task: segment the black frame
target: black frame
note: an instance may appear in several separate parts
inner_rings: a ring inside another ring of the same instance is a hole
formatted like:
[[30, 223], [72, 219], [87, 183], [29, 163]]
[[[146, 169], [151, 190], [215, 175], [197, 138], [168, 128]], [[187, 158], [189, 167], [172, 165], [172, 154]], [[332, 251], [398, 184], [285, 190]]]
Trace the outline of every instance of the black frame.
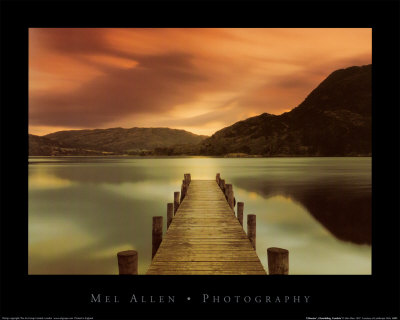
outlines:
[[[394, 317], [399, 315], [399, 149], [399, 1], [310, 2], [290, 1], [205, 2], [125, 1], [51, 1], [13, 1], [1, 2], [1, 243], [1, 304], [0, 315], [4, 317], [93, 317], [97, 319], [156, 319], [160, 318], [187, 319], [303, 319], [310, 317]], [[28, 27], [96, 27], [110, 27], [364, 27], [373, 29], [373, 142], [372, 173], [373, 191], [372, 276], [290, 276], [286, 277], [242, 276], [51, 276], [27, 275], [28, 219], [27, 188], [28, 127]], [[200, 297], [203, 293], [211, 295], [272, 296], [311, 296], [309, 303], [287, 304], [258, 304], [254, 303], [224, 304], [203, 304]], [[145, 303], [134, 305], [127, 303], [132, 293], [139, 295], [175, 295], [175, 304], [157, 304]], [[99, 293], [124, 297], [119, 304], [90, 304], [91, 293]]]

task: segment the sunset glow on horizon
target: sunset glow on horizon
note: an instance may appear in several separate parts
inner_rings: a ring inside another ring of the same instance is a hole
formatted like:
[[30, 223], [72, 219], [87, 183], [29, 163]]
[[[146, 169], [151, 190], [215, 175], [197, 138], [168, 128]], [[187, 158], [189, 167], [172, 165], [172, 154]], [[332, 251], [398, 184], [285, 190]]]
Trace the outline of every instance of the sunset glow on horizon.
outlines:
[[331, 73], [338, 69], [370, 64], [372, 60], [372, 28], [326, 29], [162, 29], [118, 29], [30, 28], [29, 33], [29, 133], [39, 135], [65, 130], [123, 127], [166, 127], [185, 130], [198, 134], [210, 135], [220, 129], [236, 122], [265, 112], [277, 115], [289, 111], [300, 104], [313, 89]]

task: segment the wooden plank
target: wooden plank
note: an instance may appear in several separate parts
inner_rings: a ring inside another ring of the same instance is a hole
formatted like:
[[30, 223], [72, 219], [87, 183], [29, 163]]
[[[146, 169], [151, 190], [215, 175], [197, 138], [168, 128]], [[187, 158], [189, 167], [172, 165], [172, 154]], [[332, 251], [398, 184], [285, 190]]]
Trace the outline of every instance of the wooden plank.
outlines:
[[213, 270], [220, 271], [218, 270], [237, 271], [247, 271], [245, 270], [254, 271], [264, 271], [263, 267], [259, 263], [251, 262], [238, 261], [228, 262], [219, 262], [221, 261], [213, 262], [208, 261], [206, 262], [188, 262], [184, 264], [177, 264], [174, 262], [165, 262], [162, 261], [158, 262], [154, 262], [151, 267], [152, 270], [163, 270], [161, 269], [170, 270]]
[[152, 262], [147, 274], [207, 274], [220, 275], [227, 274], [231, 275], [238, 274], [266, 274], [264, 269], [252, 245], [221, 190], [215, 180], [192, 180], [186, 191], [186, 195], [179, 207]]
[[227, 256], [221, 257], [217, 255], [213, 256], [211, 254], [197, 255], [192, 255], [186, 254], [188, 255], [163, 255], [153, 259], [155, 262], [164, 261], [174, 261], [183, 263], [192, 262], [197, 262], [217, 261], [221, 262], [228, 261], [226, 262], [233, 261], [243, 261], [258, 262], [259, 260], [257, 256], [254, 257], [242, 256], [239, 257], [235, 255], [231, 256]]
[[233, 251], [242, 250], [247, 250], [251, 249], [248, 245], [244, 245], [240, 243], [234, 244], [225, 244], [219, 243], [216, 247], [215, 243], [213, 244], [201, 244], [201, 243], [194, 246], [192, 245], [189, 246], [184, 244], [176, 245], [178, 244], [174, 243], [172, 244], [168, 244], [159, 249], [162, 250], [162, 249], [171, 250], [178, 250], [176, 249], [179, 245], [179, 250], [184, 249], [190, 249], [193, 251], [212, 251], [231, 250], [235, 250]]
[[202, 249], [180, 248], [174, 251], [164, 248], [160, 248], [160, 255], [171, 257], [176, 256], [183, 256], [183, 258], [188, 256], [197, 257], [209, 256], [210, 257], [220, 257], [222, 262], [227, 257], [231, 258], [238, 257], [247, 257], [252, 258], [257, 257], [255, 251], [247, 250], [239, 250], [241, 251], [233, 250], [228, 250], [218, 249], [212, 250]]
[[265, 275], [265, 271], [260, 271], [246, 270], [241, 271], [219, 270], [198, 270], [194, 271], [190, 270], [169, 270], [159, 269], [155, 269], [149, 272], [146, 274], [151, 275]]

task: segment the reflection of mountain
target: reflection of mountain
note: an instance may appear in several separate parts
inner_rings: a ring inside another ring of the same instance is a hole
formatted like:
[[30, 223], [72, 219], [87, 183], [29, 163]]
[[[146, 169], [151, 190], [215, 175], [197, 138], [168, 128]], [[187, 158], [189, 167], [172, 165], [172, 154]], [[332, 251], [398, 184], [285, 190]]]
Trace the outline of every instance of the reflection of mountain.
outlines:
[[355, 191], [354, 186], [344, 184], [322, 181], [311, 184], [299, 186], [294, 184], [289, 184], [272, 181], [263, 181], [255, 179], [250, 179], [242, 178], [234, 181], [235, 185], [248, 191], [255, 192], [266, 198], [280, 194], [288, 196], [302, 204], [317, 221], [318, 221], [337, 238], [341, 240], [348, 241], [358, 244], [371, 244], [371, 192]]
[[318, 195], [307, 193], [296, 198], [299, 202], [303, 204], [312, 215], [333, 234], [339, 239], [353, 242], [359, 244], [371, 244], [371, 196], [367, 194], [357, 195], [348, 195], [352, 190], [337, 189], [327, 190], [317, 190], [321, 193]]
[[[285, 195], [300, 203], [312, 216], [336, 237], [341, 240], [348, 241], [359, 244], [371, 244], [371, 195], [370, 188], [365, 188], [366, 181], [348, 180], [345, 175], [336, 176], [336, 172], [330, 176], [321, 174], [321, 166], [314, 168], [316, 179], [312, 173], [303, 168], [292, 172], [287, 178], [284, 173], [288, 168], [276, 166], [268, 167], [269, 175], [263, 175], [262, 171], [247, 171], [247, 176], [241, 174], [235, 177], [234, 172], [227, 173], [227, 177], [231, 177], [229, 181], [238, 187], [261, 195], [266, 198], [278, 195]], [[57, 178], [92, 185], [139, 183], [143, 181], [151, 181], [156, 184], [169, 179], [170, 170], [164, 170], [150, 166], [131, 167], [127, 171], [127, 167], [118, 165], [120, 160], [115, 160], [116, 166], [109, 166], [99, 174], [98, 166], [74, 166], [72, 171], [56, 170], [52, 172]], [[343, 171], [354, 170], [354, 167], [344, 167]], [[106, 160], [99, 159], [95, 163], [100, 164]], [[75, 161], [79, 163], [86, 160], [81, 158]], [[68, 159], [68, 163], [76, 163], [72, 160]], [[105, 163], [110, 163], [110, 159]], [[175, 168], [171, 170], [180, 170]]]

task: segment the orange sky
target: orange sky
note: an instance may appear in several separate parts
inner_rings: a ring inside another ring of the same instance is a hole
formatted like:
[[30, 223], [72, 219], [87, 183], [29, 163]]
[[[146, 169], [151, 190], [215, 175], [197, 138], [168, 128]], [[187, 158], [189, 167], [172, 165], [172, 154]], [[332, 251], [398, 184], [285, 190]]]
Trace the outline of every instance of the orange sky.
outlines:
[[324, 79], [334, 70], [351, 66], [370, 64], [372, 60], [372, 29], [110, 29], [33, 29], [29, 30], [29, 133], [41, 135], [60, 130], [123, 127], [166, 127], [183, 129], [199, 134], [209, 135], [222, 128], [243, 119], [263, 113], [280, 114], [297, 106]]

